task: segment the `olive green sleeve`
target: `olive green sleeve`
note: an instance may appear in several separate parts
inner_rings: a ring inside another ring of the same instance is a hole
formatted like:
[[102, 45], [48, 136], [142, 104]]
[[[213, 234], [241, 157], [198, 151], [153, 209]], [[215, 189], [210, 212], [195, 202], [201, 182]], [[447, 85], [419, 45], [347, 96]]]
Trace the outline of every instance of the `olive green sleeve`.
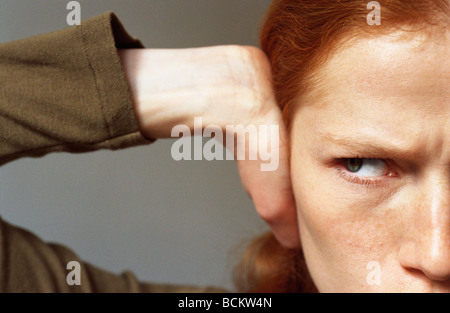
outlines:
[[0, 45], [0, 165], [23, 156], [38, 157], [53, 151], [84, 152], [100, 149], [109, 149], [113, 150], [151, 142], [153, 140], [144, 138], [139, 132], [132, 99], [117, 51], [120, 48], [141, 48], [142, 44], [128, 35], [118, 19], [113, 13], [107, 13], [84, 21], [78, 26], [74, 26], [58, 31]]
[[[139, 132], [132, 99], [117, 52], [118, 48], [141, 48], [142, 44], [128, 35], [114, 13], [107, 13], [82, 22], [80, 26], [73, 26], [63, 30], [0, 45], [0, 165], [24, 156], [38, 157], [54, 151], [85, 152], [100, 149], [119, 149], [152, 142], [152, 139], [144, 138]], [[108, 272], [81, 260], [73, 251], [61, 245], [46, 243], [29, 231], [5, 222], [0, 217], [0, 292], [217, 292], [221, 289], [146, 283], [141, 282], [129, 271], [118, 274]], [[66, 267], [71, 260], [79, 263], [81, 278], [80, 285], [69, 285], [66, 279], [71, 270]]]
[[[183, 285], [144, 283], [140, 281], [129, 271], [117, 274], [101, 269], [80, 259], [73, 251], [59, 244], [47, 243], [25, 229], [10, 224], [0, 219], [0, 293], [37, 293], [90, 293], [94, 292], [99, 293], [176, 293], [181, 292], [186, 293], [227, 292], [223, 289], [214, 287], [199, 287]], [[75, 275], [79, 275], [79, 280], [75, 285], [71, 282], [77, 277], [72, 275], [73, 271], [77, 271]], [[72, 261], [78, 262], [79, 267], [67, 266]], [[70, 283], [66, 282], [69, 276]]]

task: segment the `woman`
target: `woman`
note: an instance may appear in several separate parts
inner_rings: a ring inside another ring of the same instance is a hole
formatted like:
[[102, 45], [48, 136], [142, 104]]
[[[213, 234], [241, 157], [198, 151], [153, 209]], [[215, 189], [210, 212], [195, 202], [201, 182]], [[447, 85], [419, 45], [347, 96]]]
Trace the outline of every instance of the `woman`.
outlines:
[[[241, 268], [249, 275], [243, 279], [238, 273], [238, 282], [245, 290], [284, 291], [361, 292], [381, 291], [386, 292], [450, 292], [450, 97], [449, 88], [450, 78], [449, 1], [381, 1], [381, 26], [370, 26], [365, 18], [369, 12], [361, 1], [301, 1], [279, 0], [272, 3], [262, 32], [261, 43], [272, 64], [275, 92], [289, 131], [292, 181], [297, 208], [301, 246], [307, 264], [308, 274], [299, 250], [290, 251], [279, 248], [271, 236], [264, 237], [252, 247]], [[296, 236], [297, 226], [291, 225], [291, 238]], [[276, 225], [272, 232], [280, 234]], [[287, 231], [284, 227], [281, 242]]]
[[[286, 1], [274, 1], [262, 33], [263, 52], [257, 48], [230, 46], [177, 50], [129, 49], [141, 46], [126, 34], [115, 17], [109, 14], [83, 23], [81, 27], [0, 47], [2, 84], [0, 110], [0, 164], [22, 156], [38, 156], [53, 151], [81, 152], [104, 148], [117, 149], [171, 136], [172, 127], [182, 124], [194, 129], [194, 117], [202, 117], [204, 125], [217, 125], [223, 129], [230, 124], [279, 125], [279, 165], [276, 171], [260, 171], [261, 160], [237, 160], [244, 187], [252, 198], [258, 212], [271, 226], [272, 232], [251, 246], [237, 274], [242, 291], [448, 291], [450, 282], [449, 177], [449, 125], [448, 3], [444, 1], [381, 1], [382, 26], [367, 26], [367, 4], [360, 1]], [[132, 275], [115, 276], [83, 263], [81, 286], [68, 286], [65, 279], [67, 262], [79, 259], [72, 252], [59, 246], [47, 245], [29, 233], [1, 222], [2, 291], [164, 291], [187, 290], [138, 284]]]

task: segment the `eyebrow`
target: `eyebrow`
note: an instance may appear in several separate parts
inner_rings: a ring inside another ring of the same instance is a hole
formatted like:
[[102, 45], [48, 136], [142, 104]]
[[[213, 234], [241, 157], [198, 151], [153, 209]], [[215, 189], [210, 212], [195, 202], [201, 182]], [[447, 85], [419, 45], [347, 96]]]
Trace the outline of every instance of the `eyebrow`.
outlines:
[[371, 134], [363, 133], [359, 132], [353, 136], [342, 136], [335, 134], [323, 132], [319, 134], [321, 139], [335, 146], [340, 146], [350, 150], [355, 153], [359, 153], [365, 155], [370, 155], [371, 157], [398, 158], [406, 160], [415, 160], [424, 156], [426, 150], [420, 145], [415, 145], [413, 140], [404, 141], [392, 138], [388, 138], [387, 136], [374, 136]]

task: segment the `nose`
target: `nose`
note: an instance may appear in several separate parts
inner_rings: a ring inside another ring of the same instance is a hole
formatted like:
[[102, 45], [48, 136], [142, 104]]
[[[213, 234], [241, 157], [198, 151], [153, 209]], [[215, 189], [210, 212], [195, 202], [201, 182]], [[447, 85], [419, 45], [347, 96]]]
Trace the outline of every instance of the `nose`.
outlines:
[[408, 223], [407, 230], [408, 234], [400, 248], [399, 258], [402, 266], [409, 269], [419, 270], [430, 279], [434, 281], [445, 281], [450, 280], [450, 195], [449, 177], [440, 179], [430, 178], [428, 181], [414, 197], [408, 220], [413, 222]]

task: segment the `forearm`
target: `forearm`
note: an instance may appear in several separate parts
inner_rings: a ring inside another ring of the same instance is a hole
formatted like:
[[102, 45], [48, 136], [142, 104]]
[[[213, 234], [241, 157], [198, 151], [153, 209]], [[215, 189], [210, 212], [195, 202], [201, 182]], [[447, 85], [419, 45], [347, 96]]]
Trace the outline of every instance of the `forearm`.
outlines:
[[255, 100], [263, 94], [256, 90], [255, 74], [252, 65], [252, 57], [259, 52], [256, 48], [230, 45], [199, 48], [183, 49], [130, 49], [120, 50], [119, 54], [131, 92], [141, 132], [148, 138], [167, 138], [171, 136], [171, 131], [174, 126], [180, 124], [186, 125], [192, 130], [194, 126], [194, 117], [202, 117], [205, 126], [210, 123], [221, 126], [232, 124], [245, 123], [244, 119], [256, 109]]

